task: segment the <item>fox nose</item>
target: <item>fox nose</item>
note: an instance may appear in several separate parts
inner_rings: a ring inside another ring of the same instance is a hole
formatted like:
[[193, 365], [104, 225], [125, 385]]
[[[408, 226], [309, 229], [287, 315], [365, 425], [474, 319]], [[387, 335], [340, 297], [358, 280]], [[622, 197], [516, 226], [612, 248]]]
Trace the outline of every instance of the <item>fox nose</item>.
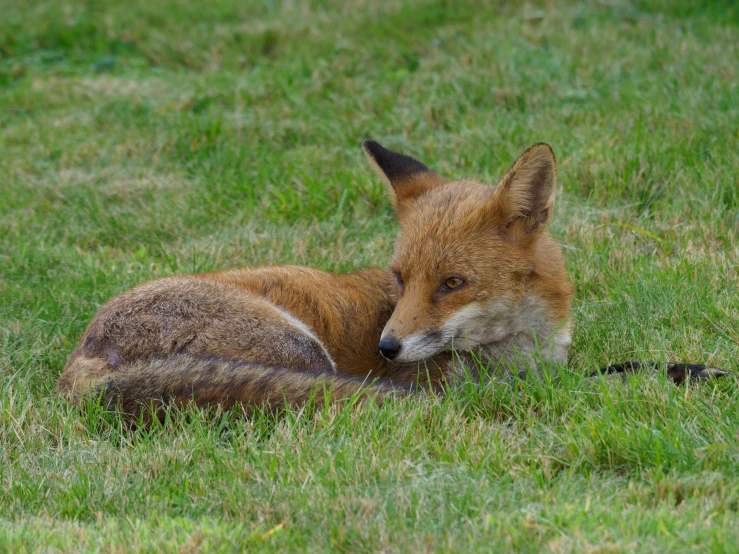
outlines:
[[401, 349], [401, 343], [394, 337], [388, 337], [381, 339], [378, 346], [381, 353], [384, 357], [390, 360], [394, 359], [397, 356]]

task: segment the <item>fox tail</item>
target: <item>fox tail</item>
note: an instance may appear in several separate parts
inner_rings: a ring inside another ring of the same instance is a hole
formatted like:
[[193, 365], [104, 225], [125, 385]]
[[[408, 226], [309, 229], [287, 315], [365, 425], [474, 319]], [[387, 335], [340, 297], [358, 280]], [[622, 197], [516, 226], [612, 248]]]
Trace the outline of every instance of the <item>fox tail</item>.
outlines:
[[590, 374], [592, 379], [600, 374], [607, 375], [620, 375], [624, 376], [629, 373], [635, 373], [644, 371], [659, 372], [664, 369], [669, 379], [678, 384], [680, 384], [686, 381], [694, 382], [727, 375], [729, 372], [717, 368], [702, 364], [680, 363], [671, 363], [661, 364], [651, 361], [630, 361], [608, 366]]
[[303, 406], [313, 398], [334, 400], [346, 399], [358, 394], [362, 397], [373, 397], [380, 401], [390, 394], [403, 394], [409, 392], [395, 387], [387, 380], [355, 377], [326, 372], [302, 371], [219, 357], [198, 357], [185, 354], [177, 354], [163, 358], [141, 360], [121, 365], [113, 372], [101, 372], [101, 366], [107, 362], [101, 359], [79, 358], [71, 362], [78, 366], [76, 371], [66, 372], [59, 384], [58, 392], [73, 403], [82, 404], [86, 398], [100, 398], [102, 407], [108, 409], [118, 408], [124, 414], [135, 417], [149, 409], [154, 417], [162, 417], [164, 406], [173, 404], [182, 406], [192, 403], [200, 407], [219, 406], [227, 409], [238, 405], [247, 410], [259, 406], [277, 410], [286, 406]]

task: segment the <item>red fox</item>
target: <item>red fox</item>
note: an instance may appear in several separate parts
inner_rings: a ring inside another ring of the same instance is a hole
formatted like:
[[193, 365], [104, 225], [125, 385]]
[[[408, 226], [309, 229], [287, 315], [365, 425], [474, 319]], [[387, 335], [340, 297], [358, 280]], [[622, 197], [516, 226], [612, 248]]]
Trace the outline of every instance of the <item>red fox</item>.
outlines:
[[[143, 405], [159, 408], [169, 403], [242, 407], [300, 405], [318, 391], [330, 389], [333, 398], [344, 398], [362, 390], [378, 395], [455, 384], [464, 379], [479, 378], [477, 367], [488, 366], [492, 375], [509, 376], [536, 369], [543, 363], [565, 364], [571, 337], [570, 307], [573, 295], [560, 248], [548, 232], [556, 190], [556, 161], [550, 145], [541, 142], [527, 149], [495, 187], [470, 180], [447, 180], [413, 158], [389, 150], [368, 139], [363, 145], [371, 163], [388, 185], [400, 226], [389, 271], [370, 268], [343, 276], [298, 266], [262, 267], [171, 277], [145, 283], [109, 301], [97, 312], [65, 367], [57, 390], [71, 402], [80, 403], [89, 395], [101, 395], [107, 406], [119, 405], [124, 413], [137, 414]], [[723, 375], [723, 371], [702, 365], [668, 364], [668, 375], [677, 381]], [[606, 368], [607, 372], [636, 371], [644, 364], [632, 362]]]

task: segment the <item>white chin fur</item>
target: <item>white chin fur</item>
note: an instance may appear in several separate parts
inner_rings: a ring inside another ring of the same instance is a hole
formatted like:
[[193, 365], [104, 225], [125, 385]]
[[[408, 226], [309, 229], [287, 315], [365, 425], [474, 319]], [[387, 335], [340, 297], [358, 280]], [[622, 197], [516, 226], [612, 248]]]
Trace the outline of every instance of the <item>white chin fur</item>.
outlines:
[[473, 348], [504, 337], [510, 333], [510, 328], [506, 328], [507, 321], [500, 321], [498, 314], [507, 310], [508, 306], [504, 298], [490, 302], [486, 308], [478, 304], [470, 304], [461, 309], [447, 320], [442, 327], [442, 335], [454, 339], [456, 348], [464, 349]]
[[570, 324], [566, 322], [560, 330], [550, 322], [546, 304], [531, 294], [516, 302], [506, 297], [499, 297], [484, 304], [472, 303], [459, 310], [442, 325], [438, 332], [411, 335], [401, 340], [402, 349], [392, 362], [405, 363], [427, 359], [443, 351], [449, 351], [453, 348], [458, 351], [475, 350], [482, 346], [494, 359], [511, 358], [517, 351], [528, 357], [539, 351], [552, 361], [564, 361], [570, 340]]
[[416, 334], [404, 338], [401, 342], [401, 349], [397, 357], [392, 360], [395, 363], [406, 363], [420, 361], [431, 357], [444, 350], [446, 345], [442, 338], [437, 336], [426, 334]]
[[500, 335], [505, 336], [508, 331], [505, 327], [505, 322], [497, 322], [496, 313], [505, 311], [508, 306], [507, 299], [499, 299], [488, 304], [487, 309], [477, 304], [471, 304], [461, 309], [444, 323], [438, 333], [422, 333], [408, 336], [401, 340], [402, 347], [397, 357], [391, 360], [396, 363], [404, 363], [420, 361], [431, 357], [443, 351], [450, 351], [454, 348], [461, 351], [475, 349]]

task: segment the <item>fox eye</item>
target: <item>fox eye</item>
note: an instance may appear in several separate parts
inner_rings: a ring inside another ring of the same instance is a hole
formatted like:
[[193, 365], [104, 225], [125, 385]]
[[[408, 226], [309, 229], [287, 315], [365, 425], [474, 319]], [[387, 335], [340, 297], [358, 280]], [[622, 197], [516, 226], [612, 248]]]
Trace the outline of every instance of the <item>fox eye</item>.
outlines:
[[447, 290], [451, 290], [456, 289], [462, 286], [466, 282], [462, 279], [457, 277], [451, 277], [445, 281], [443, 288]]

